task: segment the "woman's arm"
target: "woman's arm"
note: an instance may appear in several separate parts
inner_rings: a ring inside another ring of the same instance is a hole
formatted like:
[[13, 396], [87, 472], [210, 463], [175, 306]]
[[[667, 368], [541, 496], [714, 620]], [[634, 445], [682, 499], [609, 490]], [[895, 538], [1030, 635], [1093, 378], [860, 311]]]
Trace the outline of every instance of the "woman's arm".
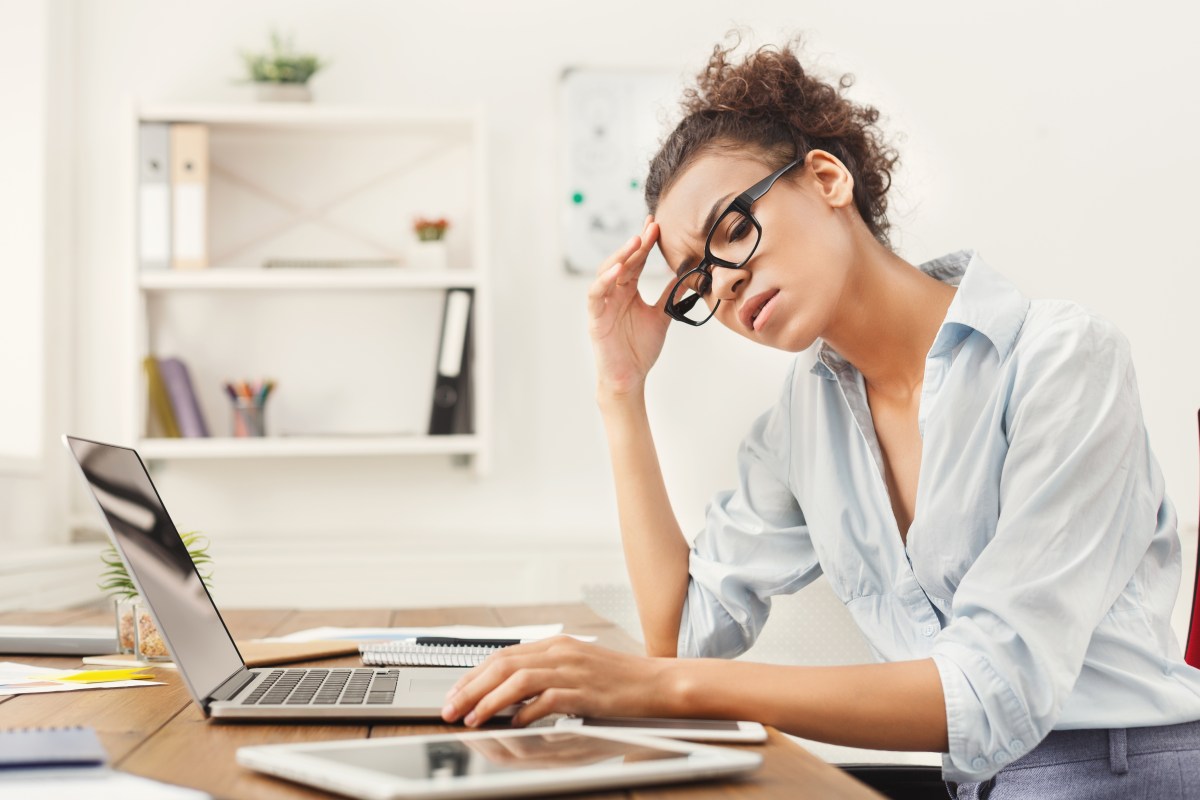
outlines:
[[781, 666], [715, 659], [650, 658], [611, 651], [563, 636], [541, 642], [504, 649], [464, 676], [448, 697], [442, 718], [476, 727], [507, 706], [533, 698], [518, 714], [513, 724], [524, 725], [553, 712], [595, 716], [653, 716], [756, 720], [805, 738], [856, 747], [945, 752], [948, 746], [946, 710], [939, 673], [932, 660], [834, 667]]
[[688, 546], [669, 503], [646, 412], [644, 393], [645, 378], [661, 352], [670, 319], [661, 309], [669, 283], [656, 305], [644, 303], [636, 286], [659, 231], [649, 216], [640, 237], [635, 237], [603, 263], [588, 295], [589, 332], [597, 366], [597, 398], [607, 430], [615, 482], [623, 546], [649, 654], [675, 656], [680, 622], [688, 584]]
[[945, 752], [948, 746], [946, 708], [939, 673], [932, 659], [914, 661], [830, 667], [785, 666], [715, 659], [677, 660], [678, 672], [669, 682], [673, 684], [679, 716], [725, 719], [752, 719], [807, 739], [859, 748]]
[[688, 560], [690, 550], [671, 507], [651, 433], [643, 393], [639, 390], [634, 393], [599, 398], [607, 433], [614, 476], [623, 548], [648, 654], [654, 656], [675, 656], [681, 618], [689, 580]]

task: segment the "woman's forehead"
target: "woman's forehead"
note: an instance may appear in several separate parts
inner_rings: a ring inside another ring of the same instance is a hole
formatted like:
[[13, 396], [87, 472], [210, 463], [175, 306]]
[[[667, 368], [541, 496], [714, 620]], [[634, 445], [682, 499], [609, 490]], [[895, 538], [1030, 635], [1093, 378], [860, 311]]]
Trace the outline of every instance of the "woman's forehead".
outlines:
[[661, 229], [660, 247], [672, 270], [677, 269], [682, 261], [702, 250], [708, 233], [704, 224], [715, 204], [727, 205], [736, 196], [750, 187], [764, 176], [766, 167], [759, 161], [747, 156], [714, 153], [701, 156], [683, 171], [661, 198], [655, 217]]

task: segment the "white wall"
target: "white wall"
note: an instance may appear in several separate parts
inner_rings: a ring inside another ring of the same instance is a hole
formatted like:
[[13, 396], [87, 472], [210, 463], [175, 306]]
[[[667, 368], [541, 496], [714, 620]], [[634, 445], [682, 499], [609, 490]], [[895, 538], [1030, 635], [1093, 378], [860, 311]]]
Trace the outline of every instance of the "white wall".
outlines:
[[0, 131], [0, 237], [3, 289], [0, 293], [0, 354], [0, 371], [6, 385], [0, 396], [0, 462], [24, 461], [26, 467], [37, 468], [42, 453], [43, 350], [43, 305], [44, 217], [46, 126], [47, 15], [41, 5], [0, 0], [0, 73], [11, 77], [0, 83], [0, 108], [5, 109]]
[[70, 46], [71, 14], [63, 0], [34, 3], [0, 0], [0, 74], [7, 76], [0, 84], [0, 297], [0, 374], [4, 383], [0, 398], [0, 552], [66, 542], [66, 504], [61, 477], [64, 466], [53, 447], [50, 430], [63, 427], [63, 398], [68, 378], [64, 347], [71, 296], [64, 278], [72, 229], [70, 111], [72, 96], [67, 74], [73, 63]]
[[[631, 2], [394, 3], [389, 0], [210, 2], [112, 0], [76, 3], [76, 141], [78, 160], [74, 430], [100, 438], [120, 438], [123, 397], [112, 376], [122, 374], [130, 296], [118, 258], [132, 229], [124, 198], [122, 105], [129, 95], [148, 101], [243, 99], [236, 50], [260, 46], [273, 25], [334, 62], [313, 84], [319, 102], [459, 107], [482, 101], [491, 125], [495, 338], [495, 444], [492, 475], [476, 480], [436, 461], [393, 459], [167, 465], [157, 476], [177, 523], [210, 531], [220, 549], [299, 536], [307, 543], [347, 531], [366, 531], [375, 545], [397, 550], [465, 532], [481, 557], [517, 552], [552, 563], [559, 553], [616, 554], [616, 521], [601, 428], [592, 400], [592, 369], [584, 322], [586, 278], [565, 274], [556, 237], [556, 80], [566, 65], [665, 67], [684, 75], [701, 67], [712, 45], [735, 22], [752, 29], [758, 42], [806, 31], [810, 62], [829, 74], [852, 70], [860, 79], [853, 96], [879, 105], [905, 159], [892, 199], [899, 251], [912, 262], [973, 245], [1031, 296], [1075, 298], [1115, 321], [1133, 342], [1147, 423], [1172, 494], [1189, 522], [1198, 507], [1195, 414], [1200, 392], [1190, 311], [1200, 288], [1192, 230], [1200, 158], [1193, 142], [1200, 120], [1193, 83], [1200, 63], [1193, 40], [1197, 11], [1155, 0], [1130, 13], [1082, 3], [1015, 2], [986, 8], [953, 3]], [[752, 418], [775, 398], [787, 358], [754, 347], [712, 325], [698, 331], [673, 329], [651, 386], [652, 411], [669, 487], [686, 531], [698, 528], [708, 495], [732, 481], [735, 446]], [[482, 590], [498, 602], [537, 590], [500, 579]]]

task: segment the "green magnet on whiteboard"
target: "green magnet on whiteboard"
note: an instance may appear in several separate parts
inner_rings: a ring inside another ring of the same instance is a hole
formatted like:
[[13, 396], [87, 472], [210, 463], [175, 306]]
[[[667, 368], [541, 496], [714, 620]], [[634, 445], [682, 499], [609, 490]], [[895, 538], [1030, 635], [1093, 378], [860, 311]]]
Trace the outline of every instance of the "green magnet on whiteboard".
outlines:
[[636, 179], [632, 179], [630, 182], [630, 188], [633, 189], [638, 189], [639, 187], [639, 181]]
[[584, 196], [582, 192], [575, 192], [572, 196], [572, 202], [576, 204], [582, 204], [584, 201]]

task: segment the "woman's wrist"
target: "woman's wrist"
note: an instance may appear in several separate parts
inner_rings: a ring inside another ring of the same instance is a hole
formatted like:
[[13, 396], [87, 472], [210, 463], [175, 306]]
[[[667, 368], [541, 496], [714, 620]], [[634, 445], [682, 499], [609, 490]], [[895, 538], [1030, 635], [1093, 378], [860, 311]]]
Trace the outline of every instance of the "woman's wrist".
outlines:
[[654, 668], [653, 673], [654, 677], [649, 683], [653, 696], [651, 711], [654, 715], [671, 718], [684, 718], [697, 716], [694, 700], [694, 688], [696, 683], [694, 674], [697, 661], [693, 659], [683, 659], [671, 657], [656, 657], [651, 659]]
[[634, 385], [618, 387], [607, 386], [603, 383], [597, 384], [596, 395], [596, 401], [602, 413], [606, 415], [610, 413], [620, 414], [632, 409], [644, 408], [645, 401], [644, 384], [640, 382]]

